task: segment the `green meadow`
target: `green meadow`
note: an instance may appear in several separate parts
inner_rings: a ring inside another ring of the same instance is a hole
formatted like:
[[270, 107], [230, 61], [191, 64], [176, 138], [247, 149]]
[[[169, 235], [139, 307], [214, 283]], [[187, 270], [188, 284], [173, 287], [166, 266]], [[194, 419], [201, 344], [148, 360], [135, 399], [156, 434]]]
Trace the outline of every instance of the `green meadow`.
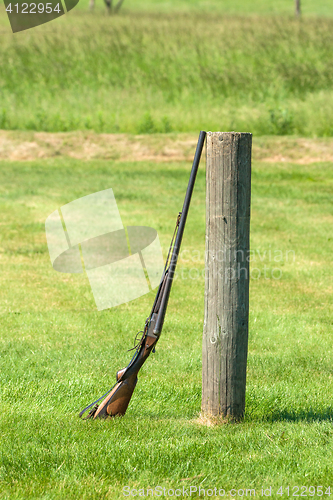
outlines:
[[[329, 0], [302, 0], [302, 19], [294, 20], [294, 0], [125, 0], [119, 15], [107, 17], [101, 0], [91, 13], [86, 0], [68, 14], [46, 25], [12, 35], [4, 7], [0, 6], [0, 298], [0, 500], [90, 500], [148, 496], [170, 498], [178, 493], [193, 498], [265, 497], [282, 498], [298, 496], [330, 498], [333, 493], [332, 451], [333, 445], [333, 290], [332, 286], [333, 218], [333, 8]], [[145, 225], [157, 228], [165, 257], [187, 184], [198, 130], [249, 131], [254, 135], [251, 212], [251, 256], [249, 346], [245, 419], [240, 424], [218, 423], [201, 416], [201, 356], [204, 304], [205, 200], [205, 161], [200, 166], [183, 241], [183, 246], [162, 335], [155, 352], [140, 371], [138, 384], [125, 417], [107, 421], [81, 421], [79, 411], [114, 385], [116, 371], [128, 364], [135, 335], [143, 327], [154, 299], [154, 291], [132, 302], [98, 313], [86, 275], [56, 273], [50, 263], [44, 228], [46, 218], [59, 207], [77, 198], [112, 187], [124, 225]]]
[[[333, 437], [332, 261], [333, 185], [332, 161], [300, 164], [301, 160], [273, 162], [260, 160], [260, 151], [283, 152], [279, 141], [254, 140], [256, 152], [253, 164], [252, 188], [250, 314], [246, 412], [243, 423], [208, 426], [200, 416], [201, 394], [201, 343], [204, 302], [205, 168], [203, 160], [199, 171], [183, 243], [183, 253], [170, 299], [164, 330], [156, 351], [141, 370], [137, 387], [125, 417], [109, 421], [83, 421], [78, 418], [79, 411], [113, 385], [116, 371], [129, 363], [135, 333], [142, 328], [154, 298], [154, 292], [119, 307], [97, 312], [86, 275], [58, 274], [51, 266], [45, 238], [44, 221], [49, 214], [64, 203], [108, 187], [113, 188], [124, 225], [146, 224], [158, 229], [165, 255], [178, 212], [181, 208], [190, 170], [190, 161], [139, 161], [107, 160], [81, 161], [65, 156], [32, 161], [0, 161], [1, 222], [0, 261], [1, 269], [1, 384], [0, 499], [72, 499], [123, 498], [123, 487], [138, 489], [160, 487], [168, 490], [191, 487], [226, 490], [255, 489], [256, 495], [271, 486], [274, 496], [282, 485], [285, 499], [288, 492], [313, 494], [312, 486], [323, 486], [325, 492], [333, 491], [332, 455]], [[293, 141], [286, 138], [284, 143], [292, 151]], [[151, 136], [162, 144], [163, 136]], [[192, 498], [201, 498], [192, 489]]]
[[293, 18], [293, 0], [244, 2], [187, 0], [159, 2], [126, 0], [118, 16], [106, 16], [101, 0], [91, 13], [85, 1], [68, 14], [48, 24], [12, 35], [3, 6], [1, 12], [0, 77], [0, 128], [11, 130], [36, 130], [51, 131], [92, 130], [96, 132], [157, 133], [184, 132], [200, 130], [250, 130], [256, 135], [298, 135], [312, 137], [332, 136], [333, 85], [333, 7], [329, 1], [302, 1], [304, 15], [300, 22]]

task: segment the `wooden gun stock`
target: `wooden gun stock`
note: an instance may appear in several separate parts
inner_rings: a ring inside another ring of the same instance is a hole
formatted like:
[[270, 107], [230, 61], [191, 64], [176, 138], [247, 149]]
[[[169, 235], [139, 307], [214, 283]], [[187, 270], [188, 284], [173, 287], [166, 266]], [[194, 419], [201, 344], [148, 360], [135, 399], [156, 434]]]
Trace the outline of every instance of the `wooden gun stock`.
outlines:
[[89, 413], [88, 418], [105, 418], [124, 415], [126, 411], [135, 388], [137, 381], [137, 376], [140, 369], [152, 351], [158, 339], [156, 336], [148, 331], [148, 334], [141, 339], [141, 346], [133, 362], [130, 363], [127, 368], [118, 371], [116, 375], [117, 382], [105, 399]]
[[126, 411], [135, 388], [137, 381], [137, 376], [133, 374], [133, 376], [124, 381], [118, 382], [111, 392], [109, 396], [102, 402], [90, 418], [105, 418], [124, 415]]

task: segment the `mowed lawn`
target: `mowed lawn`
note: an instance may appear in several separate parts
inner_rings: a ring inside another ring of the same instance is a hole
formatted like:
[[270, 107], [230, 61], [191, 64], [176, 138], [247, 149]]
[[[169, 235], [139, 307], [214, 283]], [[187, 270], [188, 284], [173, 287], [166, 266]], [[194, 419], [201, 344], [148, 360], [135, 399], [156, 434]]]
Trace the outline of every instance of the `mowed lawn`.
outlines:
[[[324, 498], [333, 492], [332, 452], [333, 440], [332, 257], [333, 197], [333, 161], [320, 161], [320, 147], [316, 159], [299, 157], [294, 139], [255, 139], [252, 184], [250, 315], [246, 416], [241, 424], [209, 425], [200, 415], [201, 393], [201, 343], [204, 299], [205, 165], [201, 163], [183, 242], [185, 252], [180, 260], [161, 339], [155, 353], [141, 370], [137, 387], [125, 417], [109, 421], [83, 421], [78, 418], [79, 411], [113, 385], [116, 371], [128, 363], [135, 333], [142, 329], [154, 298], [153, 292], [132, 302], [109, 310], [97, 312], [86, 276], [56, 273], [51, 266], [44, 231], [45, 218], [63, 204], [88, 194], [111, 187], [114, 191], [124, 225], [149, 225], [158, 230], [165, 255], [178, 211], [182, 206], [191, 165], [190, 161], [165, 157], [143, 161], [116, 159], [82, 161], [63, 154], [27, 161], [2, 160], [0, 164], [1, 370], [0, 499], [78, 499], [122, 498], [125, 485], [136, 489], [161, 486], [162, 490], [193, 487], [192, 498], [199, 498], [194, 488], [231, 490], [254, 489], [258, 497], [262, 489], [272, 487], [272, 497], [282, 485], [284, 493], [314, 493], [310, 486], [323, 486]], [[161, 144], [179, 136], [149, 136]], [[128, 141], [145, 143], [145, 139], [128, 136]], [[291, 159], [285, 152], [294, 151]]]

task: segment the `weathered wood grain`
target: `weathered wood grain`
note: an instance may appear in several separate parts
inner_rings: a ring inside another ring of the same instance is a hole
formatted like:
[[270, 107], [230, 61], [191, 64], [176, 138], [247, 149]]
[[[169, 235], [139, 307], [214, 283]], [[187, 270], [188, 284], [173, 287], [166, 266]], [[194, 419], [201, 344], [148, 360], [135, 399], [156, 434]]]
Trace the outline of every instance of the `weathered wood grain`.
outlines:
[[246, 367], [247, 361], [248, 335], [249, 287], [249, 248], [252, 133], [231, 133], [207, 132], [206, 198], [206, 254], [205, 313], [203, 335], [203, 366], [202, 411], [207, 414], [229, 416], [238, 420], [243, 416], [245, 407]]

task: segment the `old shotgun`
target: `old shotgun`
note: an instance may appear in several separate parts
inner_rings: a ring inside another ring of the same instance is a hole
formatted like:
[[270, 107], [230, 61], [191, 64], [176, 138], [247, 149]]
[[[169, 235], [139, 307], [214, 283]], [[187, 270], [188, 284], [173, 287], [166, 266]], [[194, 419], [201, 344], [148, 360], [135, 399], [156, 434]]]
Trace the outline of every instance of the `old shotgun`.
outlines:
[[[124, 415], [126, 411], [136, 385], [138, 372], [150, 354], [154, 349], [162, 331], [165, 315], [178, 257], [188, 212], [194, 185], [202, 151], [207, 132], [201, 131], [199, 137], [182, 211], [178, 216], [175, 231], [171, 243], [160, 284], [157, 292], [151, 312], [145, 323], [143, 334], [136, 348], [136, 352], [127, 367], [117, 372], [116, 377], [116, 384], [106, 393], [96, 401], [89, 405], [80, 413], [80, 418], [88, 409], [92, 408], [86, 418], [105, 418]], [[99, 406], [97, 403], [103, 399]]]

